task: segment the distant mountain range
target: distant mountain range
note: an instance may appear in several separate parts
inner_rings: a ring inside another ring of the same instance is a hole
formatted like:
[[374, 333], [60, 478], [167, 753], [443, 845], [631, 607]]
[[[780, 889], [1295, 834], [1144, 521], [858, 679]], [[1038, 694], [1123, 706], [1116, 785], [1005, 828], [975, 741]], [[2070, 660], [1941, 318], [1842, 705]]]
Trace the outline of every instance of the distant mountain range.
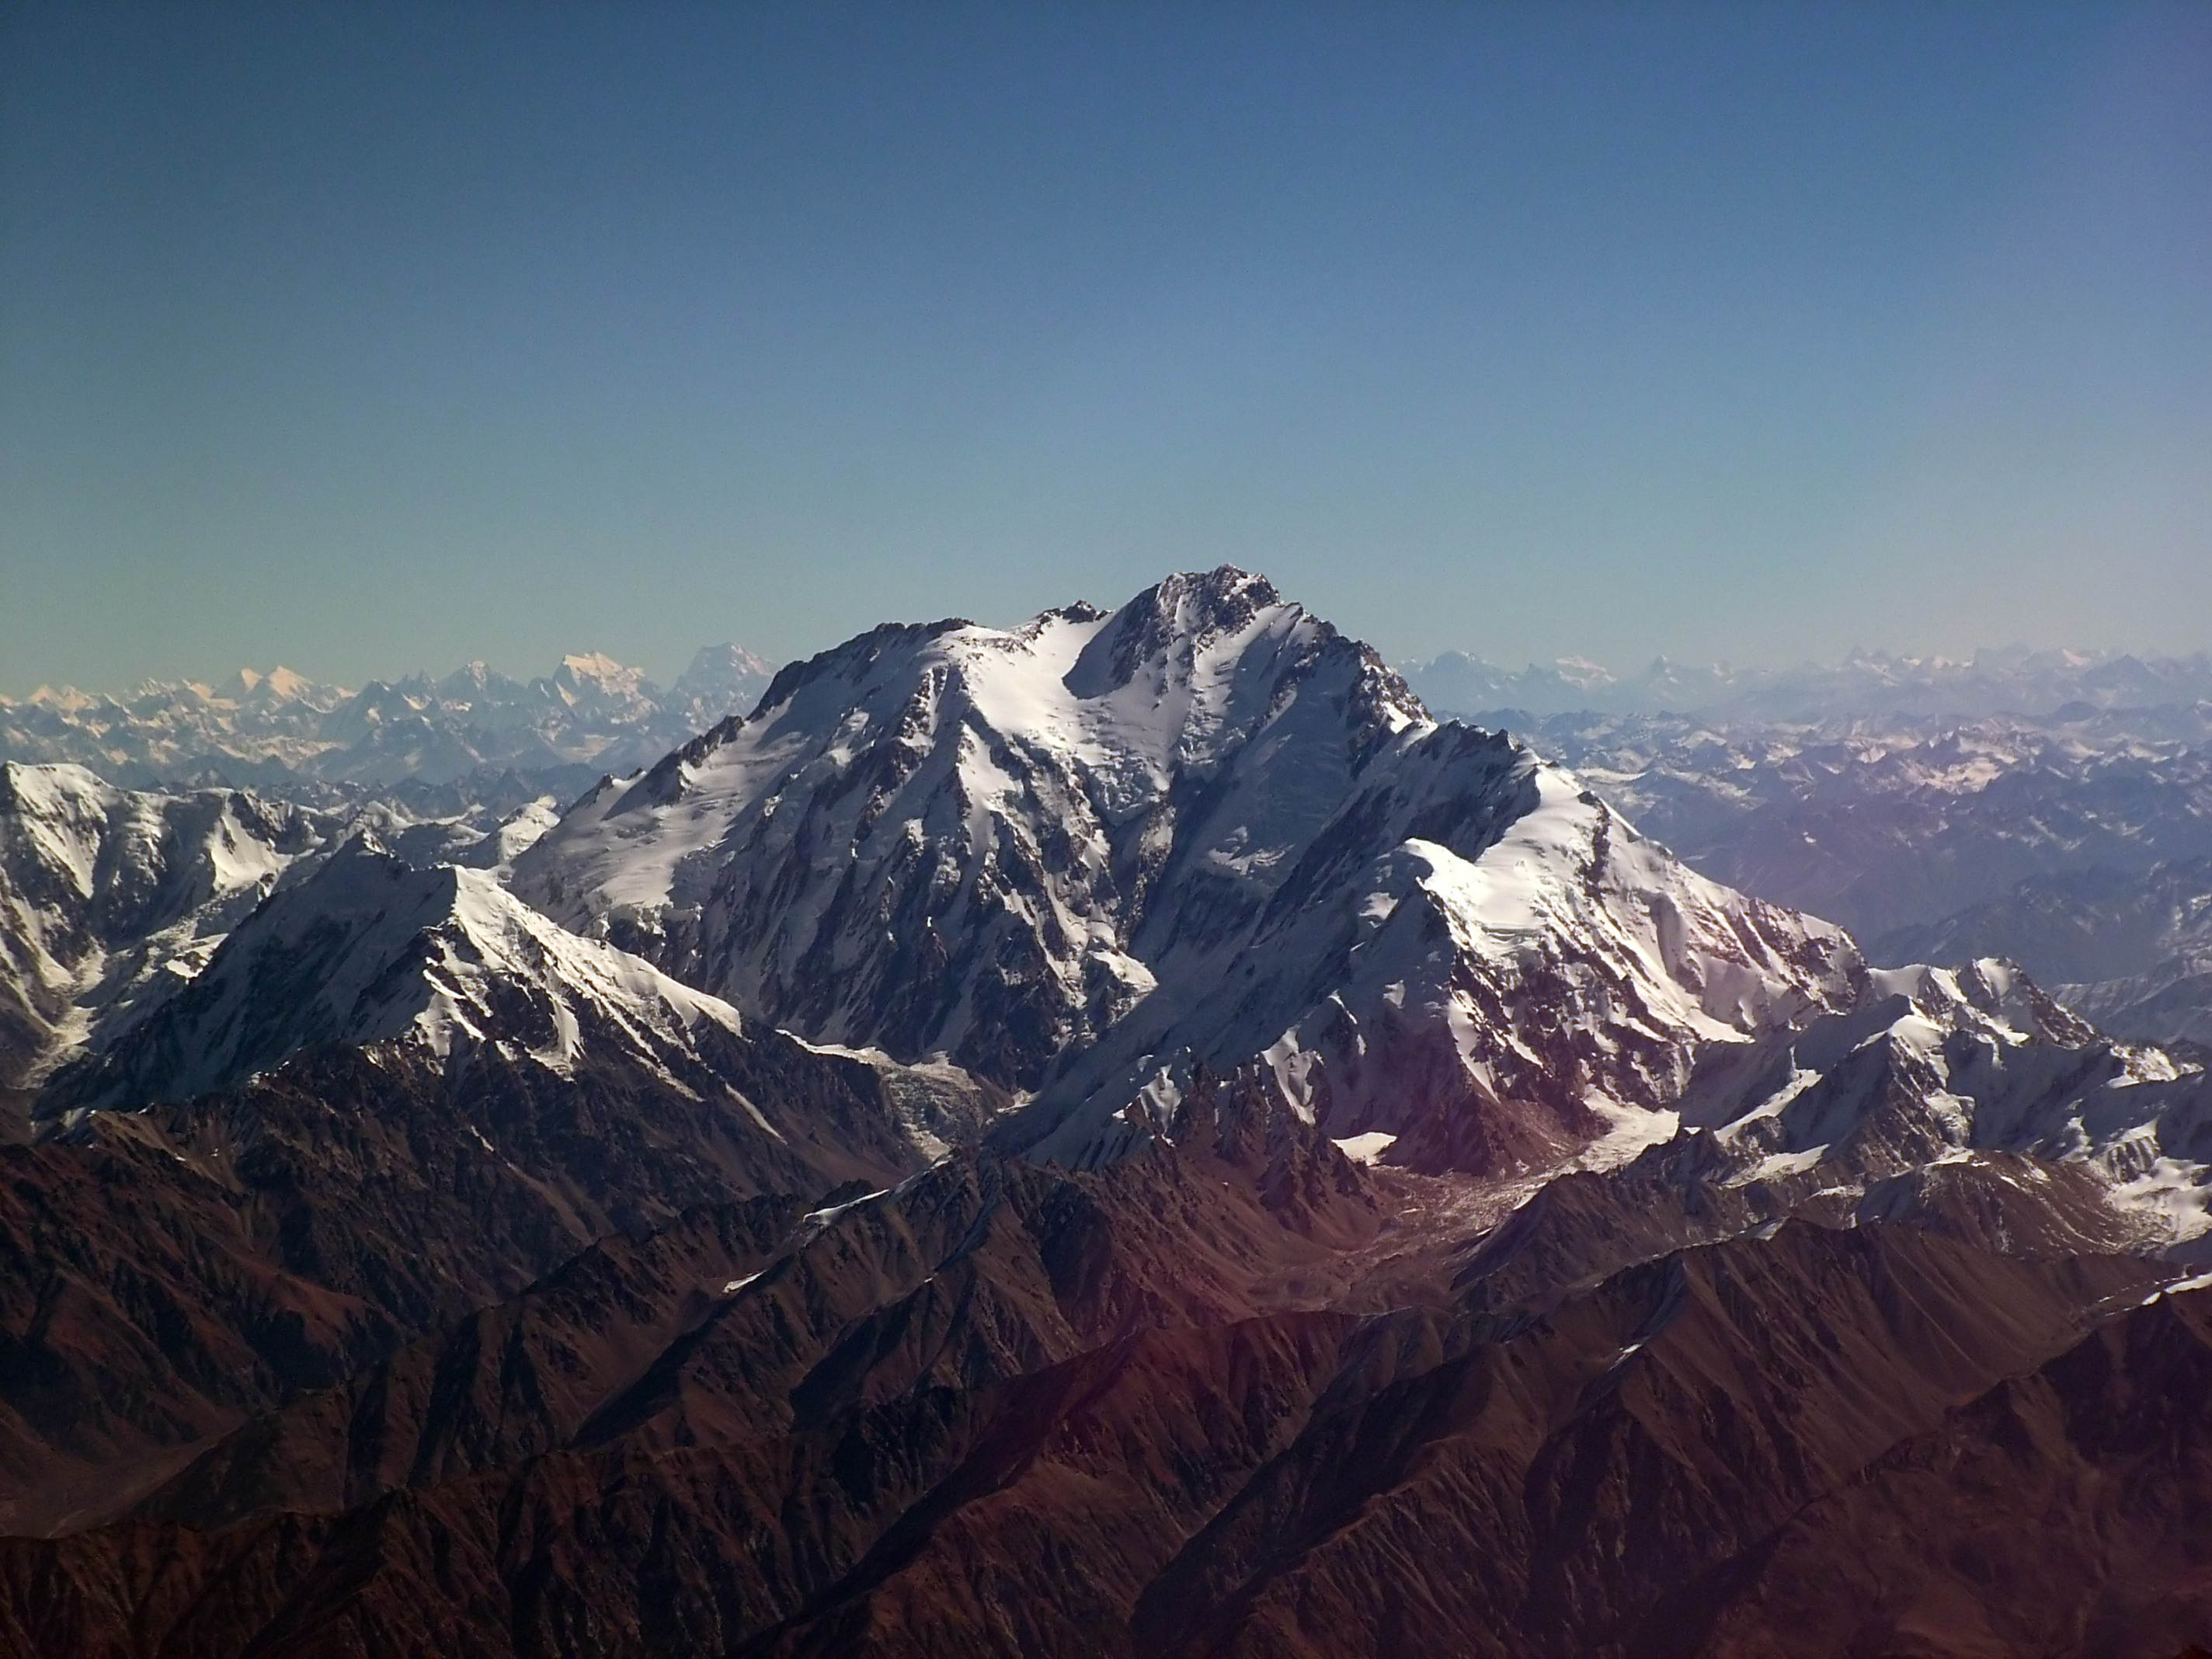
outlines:
[[771, 666], [738, 645], [702, 647], [675, 685], [665, 690], [603, 654], [570, 655], [550, 675], [520, 682], [474, 662], [438, 680], [424, 673], [348, 691], [277, 669], [265, 675], [246, 669], [222, 686], [151, 683], [120, 697], [42, 687], [21, 702], [0, 697], [0, 761], [80, 764], [111, 782], [141, 787], [195, 781], [279, 789], [293, 780], [375, 786], [448, 784], [481, 772], [541, 773], [591, 768], [623, 771], [648, 763], [692, 733], [748, 708], [767, 685]]
[[1587, 659], [1571, 658], [1510, 671], [1457, 651], [1402, 666], [1408, 682], [1433, 708], [1478, 718], [1506, 709], [1536, 717], [1581, 712], [1620, 714], [1693, 714], [1749, 721], [1808, 723], [1866, 718], [1979, 719], [2004, 714], [2039, 716], [2203, 703], [2212, 700], [2212, 653], [2166, 658], [2014, 647], [1961, 659], [1902, 657], [1878, 652], [1855, 652], [1839, 664], [1773, 668], [1686, 664], [1659, 658], [1638, 672], [1620, 675]]
[[1903, 927], [1877, 942], [1876, 948], [1891, 957], [1948, 960], [1965, 955], [1998, 954], [2035, 963], [2068, 1004], [2118, 1036], [2150, 1042], [2190, 1041], [2212, 1049], [2212, 856], [2162, 861], [2140, 872], [2101, 865], [2024, 877], [2011, 890], [1927, 925]]

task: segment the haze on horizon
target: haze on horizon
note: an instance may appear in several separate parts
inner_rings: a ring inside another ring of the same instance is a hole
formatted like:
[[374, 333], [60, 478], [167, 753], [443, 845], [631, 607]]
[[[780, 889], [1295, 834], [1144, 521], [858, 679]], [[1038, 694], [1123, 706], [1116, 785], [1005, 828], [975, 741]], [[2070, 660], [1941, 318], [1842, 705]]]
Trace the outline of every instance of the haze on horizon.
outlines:
[[1577, 655], [1627, 672], [1656, 656], [1780, 665], [1868, 648], [1959, 656], [2008, 641], [2192, 653], [2212, 636], [2212, 9], [2179, 5], [1017, 8], [1013, 6], [138, 8], [25, 3], [0, 11], [0, 692], [66, 681], [95, 690], [277, 663], [347, 684], [480, 659], [523, 678], [592, 648], [672, 680], [700, 643], [732, 639], [781, 660], [888, 619], [963, 614], [1000, 623], [1079, 597], [1113, 604], [1170, 570], [1237, 562], [1399, 659], [1462, 648], [1508, 666]]

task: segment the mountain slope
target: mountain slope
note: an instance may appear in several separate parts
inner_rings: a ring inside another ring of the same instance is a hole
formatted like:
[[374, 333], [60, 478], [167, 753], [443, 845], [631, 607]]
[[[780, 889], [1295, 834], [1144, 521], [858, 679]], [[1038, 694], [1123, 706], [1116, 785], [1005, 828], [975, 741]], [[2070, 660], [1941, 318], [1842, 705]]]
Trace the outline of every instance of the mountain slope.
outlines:
[[[1244, 1313], [1216, 1286], [1116, 1334], [1083, 1288], [1175, 1261], [1177, 1241], [1264, 1243], [1265, 1220], [1218, 1196], [1179, 1207], [1167, 1171], [1136, 1159], [1097, 1176], [935, 1172], [912, 1190], [815, 1221], [798, 1254], [702, 1300], [701, 1322], [617, 1409], [504, 1468], [422, 1468], [421, 1483], [343, 1508], [263, 1508], [204, 1530], [144, 1519], [63, 1540], [0, 1544], [0, 1629], [56, 1647], [135, 1636], [184, 1650], [721, 1651], [755, 1654], [1623, 1654], [1665, 1629], [1683, 1586], [1740, 1559], [1993, 1382], [2046, 1362], [2154, 1291], [2160, 1275], [2128, 1261], [2015, 1261], [1903, 1229], [1790, 1228], [1626, 1270], [1533, 1316], [1494, 1320], [1415, 1309], [1366, 1319], [1287, 1309]], [[888, 1269], [896, 1280], [872, 1314], [862, 1296], [822, 1329], [799, 1320], [799, 1351], [769, 1336]], [[1113, 1240], [1080, 1276], [1054, 1265], [1097, 1220]]]
[[690, 1033], [703, 1021], [738, 1032], [734, 1012], [615, 951], [574, 939], [514, 902], [484, 872], [446, 866], [417, 870], [362, 838], [347, 844], [308, 879], [270, 896], [226, 939], [202, 973], [159, 1014], [93, 1060], [58, 1079], [41, 1105], [42, 1113], [185, 1099], [234, 1085], [305, 1049], [403, 1041], [445, 1059], [459, 1046], [502, 1042], [558, 1070], [573, 1063], [588, 1023], [653, 1061], [696, 1057]]
[[[338, 849], [306, 879], [277, 890], [227, 938], [197, 978], [112, 1046], [62, 1070], [33, 1106], [40, 1121], [80, 1122], [87, 1112], [136, 1109], [237, 1089], [298, 1056], [345, 1050], [474, 1088], [495, 1073], [520, 1072], [598, 1087], [621, 1078], [625, 1091], [656, 1091], [668, 1097], [655, 1115], [699, 1116], [697, 1146], [734, 1143], [739, 1164], [761, 1160], [756, 1180], [770, 1189], [802, 1189], [857, 1174], [915, 1167], [946, 1145], [935, 1130], [971, 1133], [989, 1113], [988, 1097], [959, 1081], [908, 1074], [901, 1098], [921, 1106], [889, 1111], [874, 1103], [820, 1121], [798, 1115], [780, 1124], [738, 1083], [773, 1052], [778, 1066], [830, 1074], [876, 1074], [865, 1061], [817, 1053], [771, 1030], [751, 1033], [733, 1009], [609, 946], [568, 933], [512, 897], [487, 872], [451, 866], [416, 869], [362, 836]], [[828, 1160], [810, 1164], [809, 1144]]]
[[1850, 1001], [1857, 956], [1836, 929], [1742, 899], [1684, 872], [1563, 775], [1499, 737], [1435, 722], [1374, 654], [1243, 571], [1170, 577], [1111, 615], [1075, 605], [1006, 631], [957, 623], [882, 629], [781, 673], [752, 719], [722, 725], [635, 778], [603, 783], [516, 863], [515, 890], [569, 927], [639, 951], [672, 974], [817, 1039], [876, 1046], [905, 1060], [941, 1052], [982, 1076], [1042, 1095], [1024, 1143], [1077, 1157], [1158, 1127], [1194, 1073], [1265, 1066], [1287, 1112], [1318, 1117], [1334, 1133], [1404, 1133], [1412, 1115], [1443, 1124], [1403, 1155], [1478, 1168], [1540, 1163], [1605, 1133], [1614, 1113], [1668, 1105], [1697, 1044], [1736, 1040]]

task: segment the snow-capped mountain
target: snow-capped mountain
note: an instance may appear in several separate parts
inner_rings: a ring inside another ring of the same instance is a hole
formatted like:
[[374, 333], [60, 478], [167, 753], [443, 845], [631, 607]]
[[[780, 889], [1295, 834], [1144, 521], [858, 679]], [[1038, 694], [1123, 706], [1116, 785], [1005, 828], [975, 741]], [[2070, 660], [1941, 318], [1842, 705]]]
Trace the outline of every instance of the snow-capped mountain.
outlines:
[[600, 653], [567, 656], [550, 675], [521, 682], [474, 662], [438, 680], [424, 673], [348, 691], [279, 669], [265, 674], [245, 669], [222, 685], [151, 683], [121, 698], [44, 687], [20, 702], [0, 696], [0, 761], [78, 763], [113, 782], [144, 787], [210, 770], [234, 772], [264, 788], [293, 778], [382, 787], [404, 780], [438, 785], [485, 769], [540, 771], [595, 763], [627, 768], [646, 763], [694, 732], [749, 707], [769, 681], [769, 665], [736, 644], [702, 648], [685, 674], [667, 690]]
[[1340, 1133], [1401, 1133], [1404, 1156], [1482, 1168], [1543, 1160], [1608, 1131], [1616, 1113], [1668, 1104], [1698, 1046], [1786, 1027], [1850, 1000], [1857, 955], [1838, 931], [1718, 889], [1647, 844], [1577, 781], [1499, 736], [1437, 722], [1375, 653], [1241, 570], [1170, 577], [1111, 614], [1076, 605], [1005, 630], [957, 622], [881, 629], [781, 673], [752, 719], [726, 722], [635, 778], [602, 783], [516, 864], [515, 890], [572, 928], [633, 948], [676, 975], [817, 1039], [879, 1047], [905, 1060], [939, 1053], [999, 1083], [1042, 1092], [1024, 1133], [1059, 1156], [1119, 1142], [1165, 1123], [1194, 1072], [1260, 1067], [1285, 1107]]
[[2196, 1237], [2212, 1227], [2205, 1182], [2212, 1171], [2212, 1080], [2200, 1066], [2154, 1048], [2114, 1041], [2051, 998], [2007, 962], [1984, 958], [1953, 970], [1921, 966], [1871, 972], [1862, 1006], [1794, 1033], [1711, 1058], [1684, 1102], [1682, 1140], [1650, 1155], [1662, 1161], [1679, 1150], [1704, 1179], [1724, 1184], [1791, 1180], [1804, 1192], [1861, 1189], [1911, 1171], [1995, 1153], [2085, 1166], [2096, 1175], [2113, 1206], [2142, 1220], [2146, 1237], [2165, 1244]]
[[1790, 1220], [1826, 1229], [1904, 1227], [1942, 1232], [1984, 1251], [2056, 1260], [2118, 1252], [2197, 1265], [2212, 1258], [2212, 1078], [2196, 1059], [2112, 1040], [2054, 1000], [2009, 963], [1987, 958], [1952, 970], [1923, 966], [1870, 971], [1858, 1006], [1731, 1049], [1709, 1048], [1679, 1104], [1679, 1127], [1626, 1161], [1516, 1184], [1498, 1213], [1511, 1212], [1462, 1257], [1458, 1279], [1495, 1309], [1690, 1246], [1766, 1237]]
[[112, 781], [135, 782], [175, 774], [194, 757], [214, 755], [289, 767], [303, 766], [326, 745], [319, 735], [320, 724], [347, 696], [340, 688], [316, 684], [281, 667], [267, 674], [244, 669], [219, 688], [192, 682], [147, 684], [120, 696], [42, 686], [21, 702], [0, 696], [0, 760], [82, 765]]
[[626, 769], [646, 763], [707, 723], [746, 709], [768, 682], [767, 665], [738, 646], [702, 649], [684, 677], [665, 691], [637, 671], [599, 653], [566, 657], [551, 675], [522, 683], [474, 662], [438, 681], [421, 674], [396, 682], [373, 682], [333, 708], [317, 727], [323, 747], [302, 769], [319, 779], [375, 785], [410, 779], [434, 785], [489, 766], [531, 772], [592, 764]]
[[700, 647], [684, 673], [659, 702], [665, 719], [682, 725], [689, 733], [703, 731], [733, 714], [745, 713], [755, 704], [773, 679], [775, 665], [738, 644], [726, 643]]
[[[1874, 969], [1840, 928], [1734, 890], [1629, 826], [1610, 792], [1684, 828], [1703, 810], [1788, 875], [1795, 802], [1835, 812], [1832, 840], [1893, 885], [1875, 848], [1949, 848], [1958, 872], [2165, 838], [2193, 813], [2189, 710], [2107, 717], [1833, 731], [1605, 716], [1570, 770], [1501, 732], [1438, 720], [1376, 656], [1245, 572], [1172, 576], [1110, 614], [1074, 605], [1012, 628], [884, 626], [778, 675], [753, 715], [721, 717], [735, 655], [695, 663], [710, 728], [560, 814], [510, 779], [501, 812], [410, 810], [414, 792], [287, 817], [231, 793], [131, 794], [66, 767], [0, 772], [0, 898], [41, 1068], [0, 1192], [0, 1648], [509, 1651], [1233, 1652], [1496, 1652], [2179, 1651], [2211, 1637], [2188, 1519], [2212, 1503], [2212, 1084], [2196, 1054], [2115, 1041], [2006, 962]], [[478, 670], [350, 702], [345, 754], [465, 760], [584, 731], [647, 732], [672, 706], [618, 664], [577, 657], [532, 690]], [[2123, 958], [2193, 940], [2192, 866], [2172, 863], [2136, 907], [2051, 916]]]
[[230, 1087], [315, 1047], [397, 1043], [445, 1061], [478, 1044], [502, 1044], [556, 1071], [572, 1068], [591, 1030], [657, 1063], [696, 1060], [696, 1029], [704, 1021], [736, 1035], [742, 1028], [734, 1011], [615, 951], [569, 935], [513, 899], [485, 872], [447, 866], [416, 869], [361, 836], [331, 854], [311, 878], [271, 894], [225, 939], [203, 971], [161, 1012], [81, 1071], [58, 1078], [53, 1093], [71, 1105], [137, 1107], [155, 1100], [185, 1100]]

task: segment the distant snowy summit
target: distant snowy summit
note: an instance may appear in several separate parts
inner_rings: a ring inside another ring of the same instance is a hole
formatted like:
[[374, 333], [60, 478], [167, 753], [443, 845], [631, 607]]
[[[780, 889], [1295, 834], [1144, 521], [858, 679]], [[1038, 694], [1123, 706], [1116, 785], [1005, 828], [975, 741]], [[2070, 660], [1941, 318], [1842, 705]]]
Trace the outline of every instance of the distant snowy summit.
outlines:
[[245, 668], [223, 684], [151, 683], [118, 696], [43, 686], [21, 702], [0, 696], [0, 761], [79, 764], [112, 782], [134, 787], [212, 775], [228, 781], [279, 787], [289, 778], [365, 785], [443, 784], [486, 768], [527, 772], [591, 765], [626, 769], [648, 762], [691, 733], [750, 708], [769, 682], [772, 665], [738, 644], [704, 647], [673, 686], [663, 690], [639, 671], [599, 653], [567, 656], [550, 675], [518, 681], [475, 661], [437, 680], [424, 673], [348, 692], [280, 667], [265, 673]]
[[1583, 711], [1621, 714], [1694, 714], [1717, 718], [1783, 721], [1895, 716], [1978, 718], [2003, 714], [2045, 716], [2078, 704], [2083, 712], [2149, 708], [2212, 700], [2212, 655], [2162, 657], [2014, 647], [1957, 659], [1855, 651], [1839, 664], [1774, 668], [1686, 664], [1658, 658], [1639, 672], [1621, 675], [1580, 657], [1509, 670], [1456, 650], [1403, 666], [1407, 679], [1433, 708], [1462, 714], [1515, 711], [1539, 717]]

